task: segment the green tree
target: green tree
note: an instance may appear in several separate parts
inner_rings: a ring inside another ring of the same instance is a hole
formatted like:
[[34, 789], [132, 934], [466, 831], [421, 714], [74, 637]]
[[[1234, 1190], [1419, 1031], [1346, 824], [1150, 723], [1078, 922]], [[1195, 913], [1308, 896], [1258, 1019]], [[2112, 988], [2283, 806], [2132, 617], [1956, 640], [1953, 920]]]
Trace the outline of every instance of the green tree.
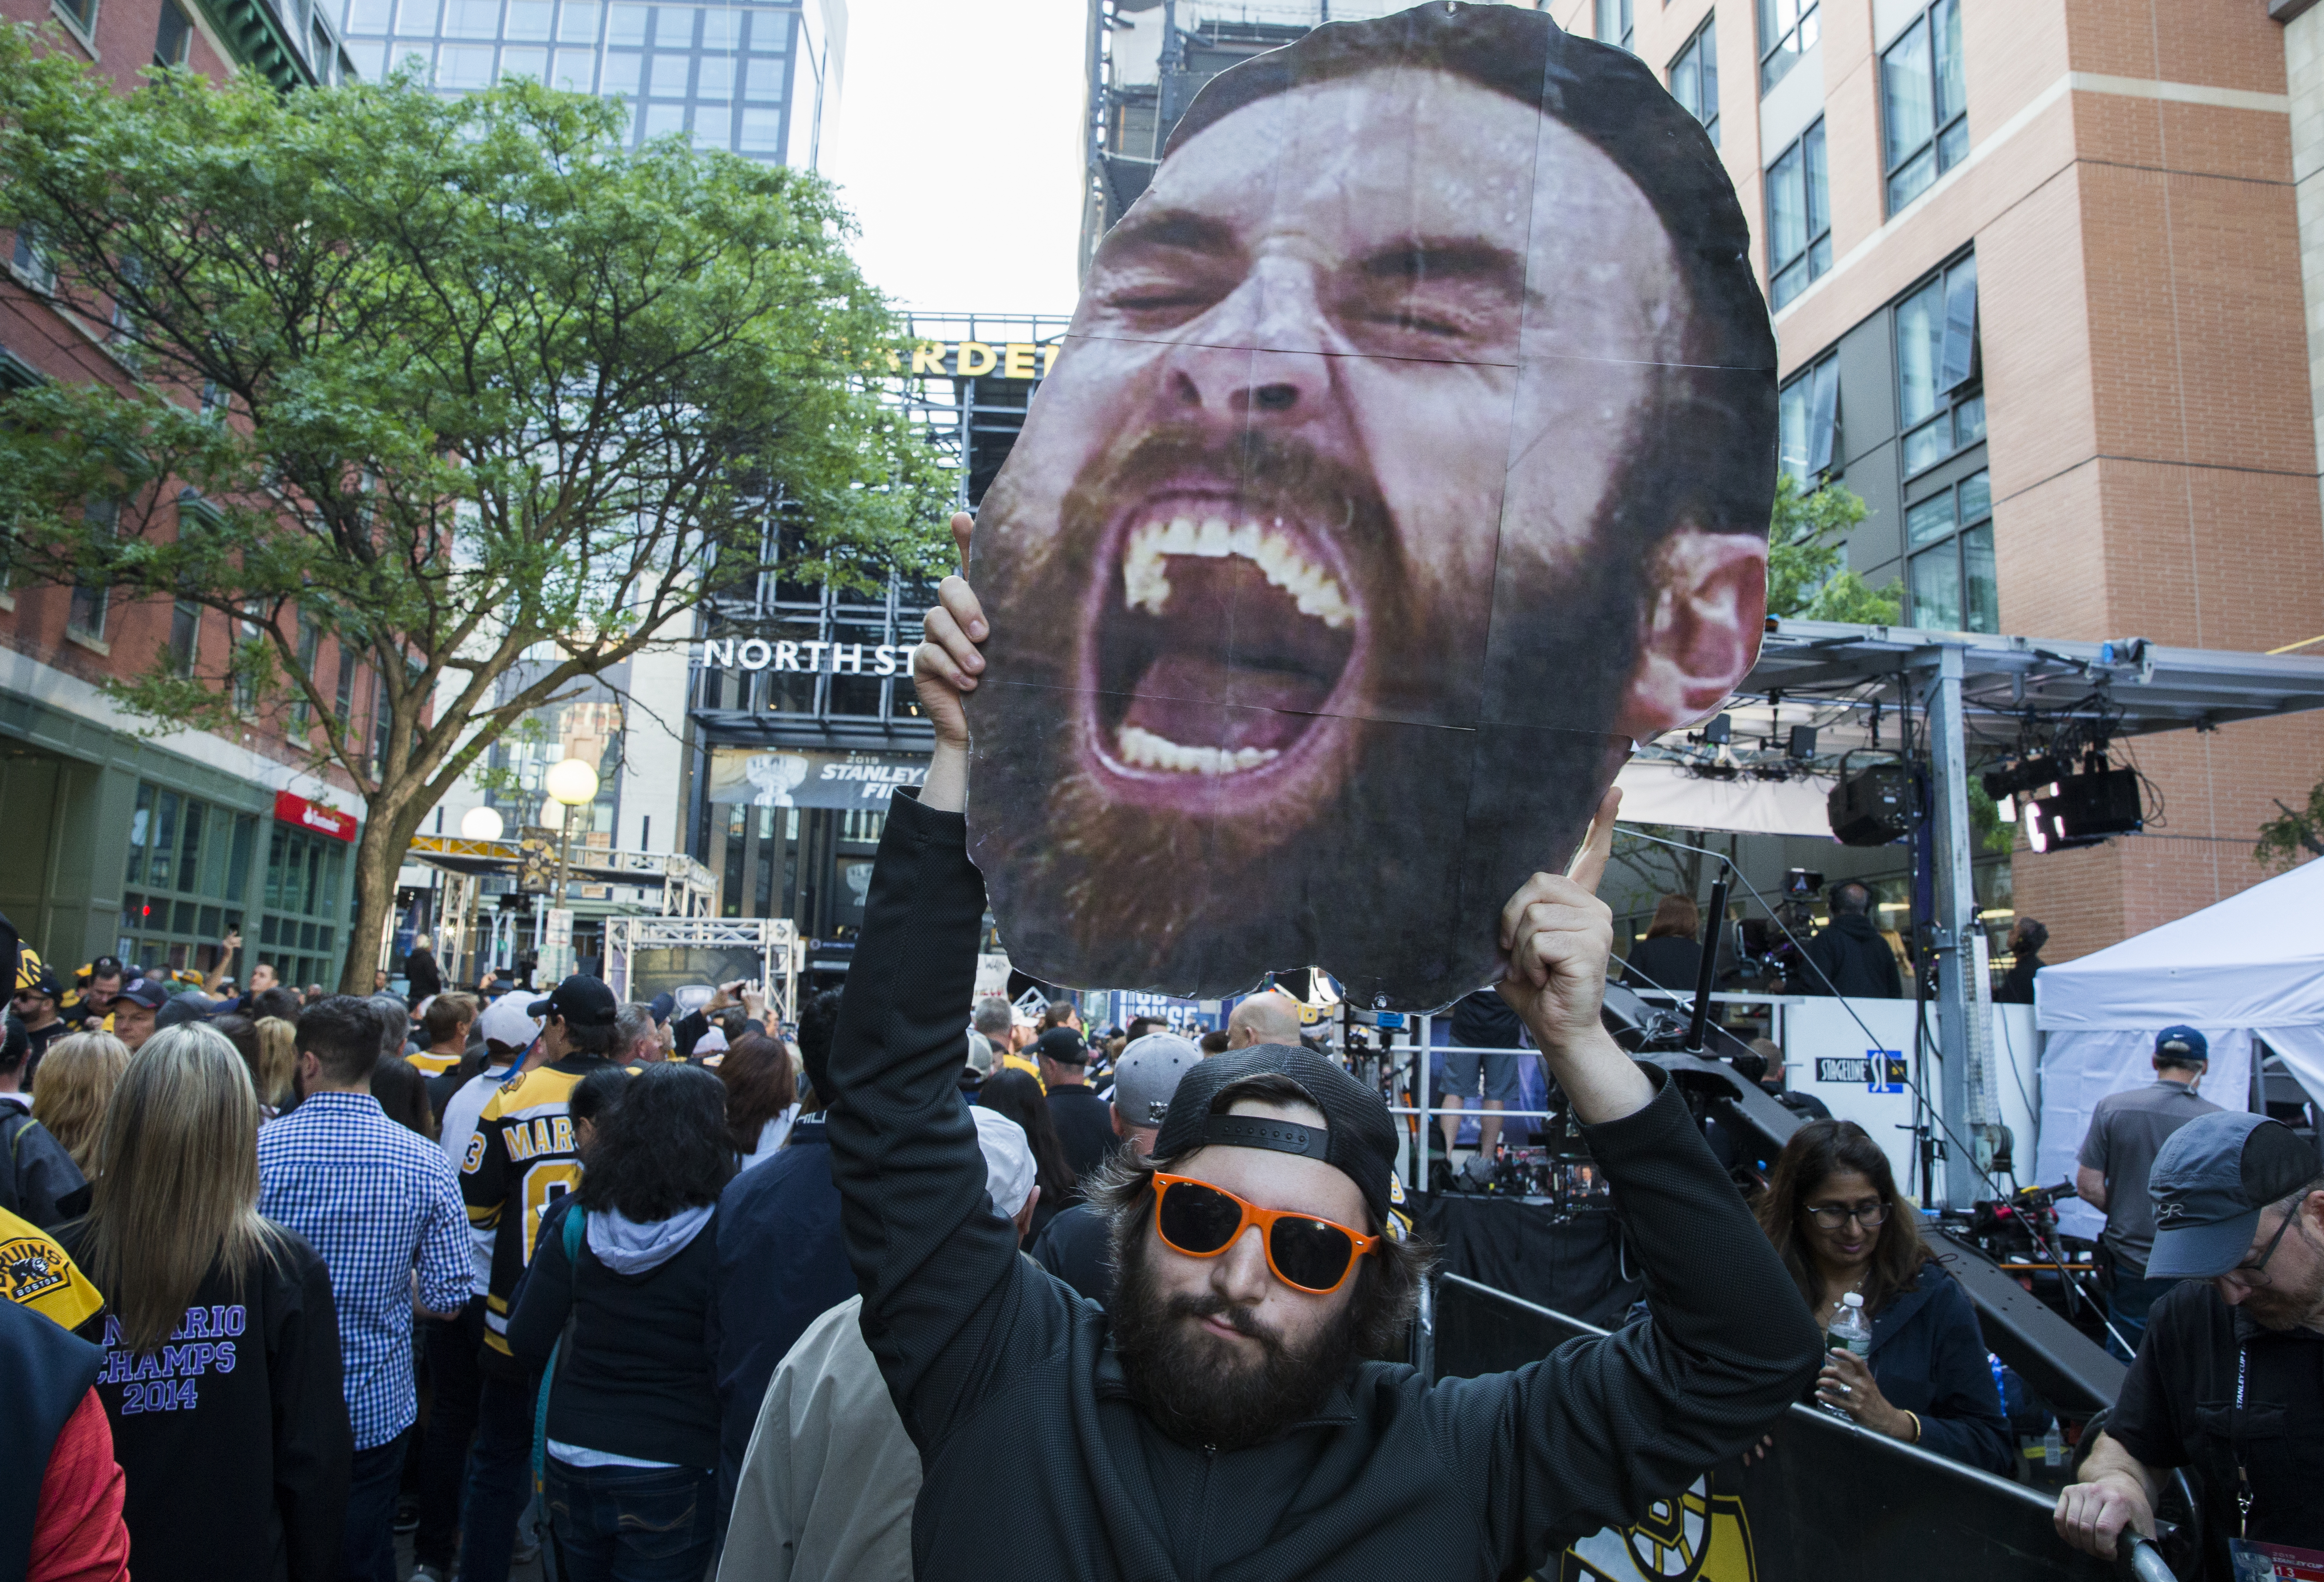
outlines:
[[2261, 825], [2254, 860], [2269, 868], [2288, 867], [2303, 860], [2301, 853], [2324, 858], [2324, 780], [2310, 790], [2305, 807], [2297, 810], [2276, 799], [2280, 815]]
[[[505, 729], [659, 639], [713, 590], [765, 572], [853, 581], [941, 566], [951, 480], [878, 392], [899, 344], [894, 320], [846, 254], [852, 224], [821, 179], [666, 139], [625, 150], [620, 106], [520, 83], [447, 103], [413, 79], [278, 96], [250, 75], [221, 87], [175, 71], [125, 97], [15, 27], [0, 33], [0, 226], [31, 226], [56, 274], [49, 300], [106, 340], [116, 378], [37, 386], [0, 402], [0, 520], [12, 523], [10, 575], [207, 605], [237, 621], [232, 650], [159, 656], [110, 692], [156, 730], [184, 724], [235, 733], [253, 715], [281, 722], [314, 767], [342, 770], [366, 805], [343, 988], [365, 990], [401, 859], [424, 815]], [[377, 695], [341, 713], [337, 677], [309, 674], [302, 621], [359, 652], [379, 676]], [[498, 685], [521, 657], [529, 685]]]
[[1774, 616], [1874, 625], [1894, 624], [1901, 619], [1902, 584], [1896, 578], [1880, 589], [1870, 588], [1858, 574], [1842, 566], [1847, 537], [1867, 514], [1866, 502], [1840, 483], [1829, 483], [1809, 493], [1787, 473], [1779, 475], [1771, 522], [1767, 612]]

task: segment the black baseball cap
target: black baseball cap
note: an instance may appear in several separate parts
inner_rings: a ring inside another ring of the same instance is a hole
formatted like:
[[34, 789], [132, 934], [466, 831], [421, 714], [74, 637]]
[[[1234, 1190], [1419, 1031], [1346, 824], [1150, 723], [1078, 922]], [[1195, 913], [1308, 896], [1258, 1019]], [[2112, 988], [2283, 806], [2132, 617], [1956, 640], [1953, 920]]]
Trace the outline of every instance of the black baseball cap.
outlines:
[[1088, 1050], [1081, 1035], [1070, 1027], [1059, 1026], [1049, 1029], [1036, 1039], [1032, 1047], [1035, 1053], [1063, 1065], [1086, 1065]]
[[566, 978], [548, 997], [531, 1002], [526, 1014], [536, 1018], [550, 1015], [575, 1026], [612, 1027], [615, 1025], [620, 1007], [609, 986], [599, 979], [577, 973]]
[[165, 984], [157, 979], [139, 978], [127, 982], [116, 998], [157, 1011], [171, 999], [171, 995]]
[[2172, 1133], [2157, 1153], [2149, 1178], [2156, 1232], [2146, 1271], [2151, 1279], [2213, 1278], [2233, 1268], [2248, 1252], [2264, 1209], [2291, 1196], [2320, 1174], [2316, 1150], [2283, 1123], [2253, 1114], [2222, 1110], [2197, 1117]]
[[191, 1022], [208, 1021], [220, 1002], [198, 990], [190, 990], [172, 996], [158, 1011], [156, 1016], [156, 1030]]
[[[1395, 1127], [1381, 1097], [1328, 1057], [1303, 1046], [1261, 1044], [1201, 1061], [1181, 1077], [1156, 1139], [1154, 1158], [1171, 1160], [1207, 1145], [1264, 1148], [1319, 1159], [1342, 1171], [1358, 1184], [1377, 1227], [1388, 1227], [1397, 1144]], [[1266, 1074], [1287, 1077], [1327, 1118], [1324, 1130], [1273, 1118], [1225, 1115], [1224, 1091], [1237, 1081]]]

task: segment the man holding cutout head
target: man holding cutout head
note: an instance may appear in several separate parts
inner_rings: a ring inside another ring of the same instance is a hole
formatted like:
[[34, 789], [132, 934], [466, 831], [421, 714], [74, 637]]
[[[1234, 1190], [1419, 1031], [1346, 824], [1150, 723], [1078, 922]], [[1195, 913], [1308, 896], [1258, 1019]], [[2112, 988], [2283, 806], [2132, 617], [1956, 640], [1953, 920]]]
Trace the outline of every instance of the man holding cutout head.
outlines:
[[1575, 1537], [1632, 1521], [1752, 1440], [1808, 1384], [1819, 1338], [1800, 1298], [1670, 1085], [1618, 1049], [1600, 1020], [1612, 920], [1592, 892], [1607, 859], [1618, 796], [1609, 795], [1571, 874], [1535, 873], [1488, 924], [1505, 952], [1501, 992], [1526, 1021], [1618, 1189], [1628, 1246], [1646, 1272], [1654, 1320], [1505, 1374], [1430, 1385], [1413, 1367], [1378, 1360], [1401, 1347], [1427, 1254], [1391, 1235], [1396, 1130], [1379, 1097], [1327, 1058], [1296, 1046], [1259, 1045], [1194, 1063], [1180, 1079], [1150, 1149], [1115, 1159], [1092, 1186], [1112, 1235], [1116, 1283], [1104, 1311], [1018, 1255], [1016, 1229], [990, 1205], [973, 1124], [955, 1091], [986, 888], [966, 853], [967, 727], [961, 695], [976, 688], [991, 629], [965, 579], [947, 577], [914, 660], [915, 685], [936, 743], [925, 788], [892, 798], [835, 1040], [810, 1078], [835, 1100], [828, 1127], [849, 1254], [863, 1295], [862, 1330], [927, 1469], [912, 1530], [917, 1577], [984, 1577], [1001, 1554], [1013, 1576], [1064, 1578], [1508, 1577], [1538, 1565]]

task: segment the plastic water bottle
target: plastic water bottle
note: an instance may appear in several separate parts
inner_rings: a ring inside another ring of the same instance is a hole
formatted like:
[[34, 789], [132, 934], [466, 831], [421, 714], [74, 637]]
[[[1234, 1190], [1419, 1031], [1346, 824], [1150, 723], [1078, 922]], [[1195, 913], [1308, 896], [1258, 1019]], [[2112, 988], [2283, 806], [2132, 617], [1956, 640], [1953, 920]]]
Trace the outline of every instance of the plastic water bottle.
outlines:
[[[1842, 1297], [1843, 1305], [1829, 1330], [1828, 1344], [1832, 1349], [1844, 1349], [1860, 1358], [1868, 1357], [1871, 1343], [1871, 1329], [1863, 1313], [1863, 1299], [1859, 1293], [1849, 1292]], [[1832, 1415], [1852, 1422], [1854, 1419], [1836, 1405], [1825, 1404], [1824, 1409]]]
[[2064, 1467], [2068, 1462], [2060, 1424], [2053, 1417], [2043, 1437], [2043, 1462], [2045, 1467], [2054, 1468]]
[[1842, 1297], [1843, 1307], [1831, 1326], [1831, 1338], [1859, 1358], [1868, 1357], [1871, 1346], [1871, 1329], [1863, 1313], [1863, 1297], [1858, 1293], [1851, 1292]]

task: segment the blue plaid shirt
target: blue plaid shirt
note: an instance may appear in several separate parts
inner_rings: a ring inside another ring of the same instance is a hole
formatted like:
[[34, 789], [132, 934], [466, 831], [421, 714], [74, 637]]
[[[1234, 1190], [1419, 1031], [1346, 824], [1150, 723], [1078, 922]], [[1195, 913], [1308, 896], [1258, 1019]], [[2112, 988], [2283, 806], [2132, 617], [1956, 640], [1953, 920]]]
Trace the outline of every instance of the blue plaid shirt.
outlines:
[[457, 1312], [466, 1301], [471, 1274], [466, 1215], [453, 1166], [436, 1145], [389, 1118], [369, 1094], [319, 1091], [260, 1130], [261, 1214], [306, 1237], [329, 1269], [340, 1329], [345, 1393], [358, 1451], [383, 1445], [410, 1426], [417, 1416], [412, 1352], [412, 1270], [418, 1265], [420, 1301], [434, 1312]]

